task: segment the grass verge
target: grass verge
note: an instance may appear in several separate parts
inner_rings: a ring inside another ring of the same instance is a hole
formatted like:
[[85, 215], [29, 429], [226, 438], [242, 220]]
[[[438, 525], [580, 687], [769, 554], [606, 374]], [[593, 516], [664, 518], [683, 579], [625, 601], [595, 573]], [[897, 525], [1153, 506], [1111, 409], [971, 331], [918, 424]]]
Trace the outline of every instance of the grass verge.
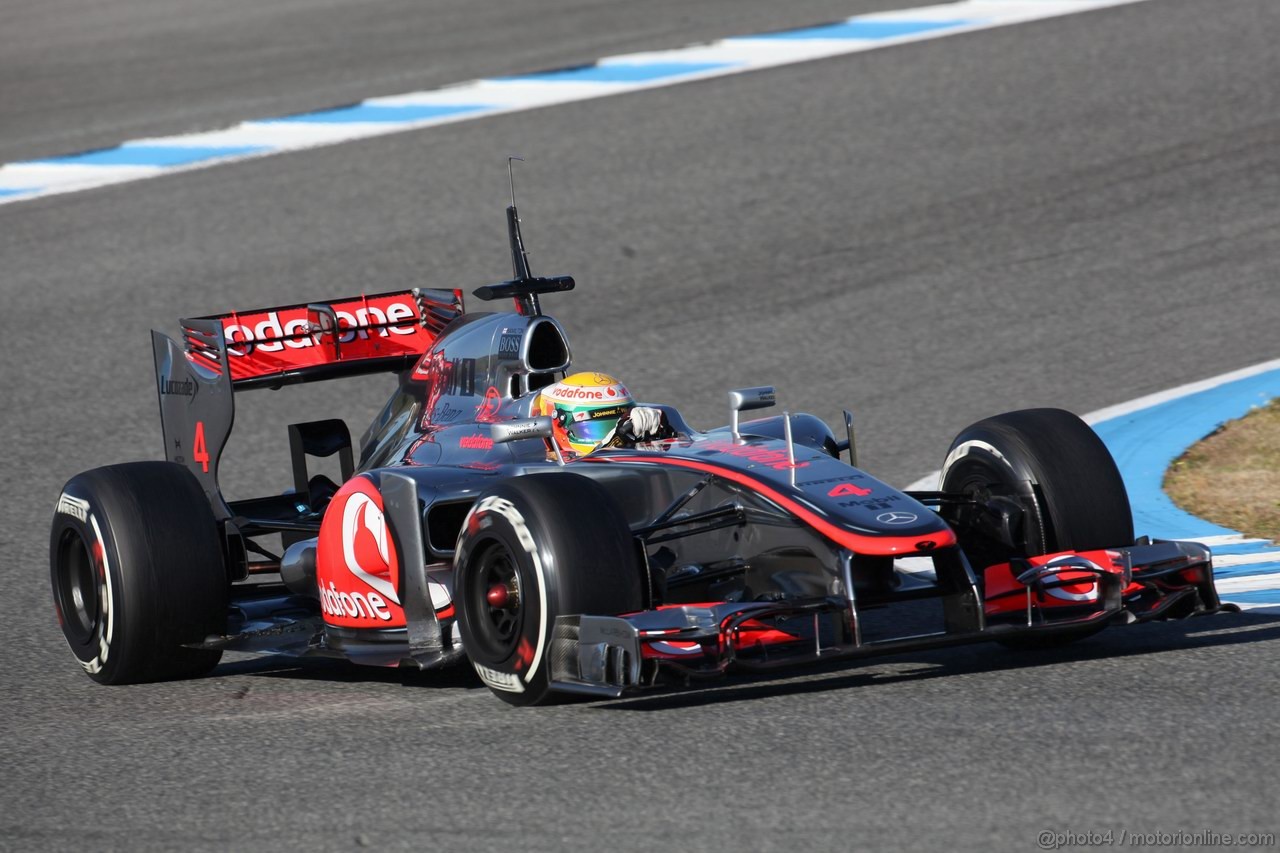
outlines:
[[1229, 422], [1191, 448], [1171, 466], [1164, 479], [1164, 490], [1178, 506], [1201, 518], [1255, 537], [1280, 540], [1280, 400], [1274, 400], [1266, 406], [1255, 409], [1241, 419]]

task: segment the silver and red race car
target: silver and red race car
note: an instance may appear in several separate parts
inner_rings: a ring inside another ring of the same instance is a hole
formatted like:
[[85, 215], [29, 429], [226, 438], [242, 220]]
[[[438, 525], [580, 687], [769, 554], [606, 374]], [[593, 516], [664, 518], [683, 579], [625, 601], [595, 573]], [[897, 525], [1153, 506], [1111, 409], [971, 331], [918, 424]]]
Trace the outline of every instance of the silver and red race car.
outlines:
[[[524, 706], [568, 694], [607, 698], [696, 677], [792, 669], [802, 664], [987, 640], [1030, 648], [1075, 640], [1113, 624], [1182, 617], [1221, 610], [1208, 548], [1185, 542], [1135, 540], [1125, 487], [1105, 446], [1085, 423], [1064, 410], [1035, 409], [992, 416], [961, 431], [946, 454], [938, 491], [909, 493], [894, 489], [857, 468], [852, 416], [846, 413], [840, 436], [815, 416], [791, 413], [742, 422], [738, 414], [774, 405], [773, 388], [730, 391], [729, 426], [696, 431], [671, 406], [660, 406], [669, 436], [568, 459], [554, 448], [551, 419], [531, 416], [538, 391], [566, 375], [572, 356], [563, 328], [540, 308], [540, 296], [574, 289], [573, 278], [531, 275], [514, 203], [506, 209], [514, 278], [474, 291], [482, 301], [512, 300], [513, 310], [464, 314], [461, 291], [418, 289], [182, 320], [182, 342], [152, 332], [166, 461], [106, 466], [72, 477], [57, 500], [51, 536], [51, 580], [60, 625], [80, 665], [97, 682], [126, 683], [197, 675], [212, 670], [225, 650], [344, 658], [361, 664], [434, 668], [467, 661], [499, 698]], [[356, 445], [341, 420], [289, 424], [293, 482], [285, 493], [229, 502], [218, 485], [219, 463], [242, 392], [366, 373], [397, 376], [393, 395]], [[309, 471], [313, 459], [337, 456], [341, 483]]]

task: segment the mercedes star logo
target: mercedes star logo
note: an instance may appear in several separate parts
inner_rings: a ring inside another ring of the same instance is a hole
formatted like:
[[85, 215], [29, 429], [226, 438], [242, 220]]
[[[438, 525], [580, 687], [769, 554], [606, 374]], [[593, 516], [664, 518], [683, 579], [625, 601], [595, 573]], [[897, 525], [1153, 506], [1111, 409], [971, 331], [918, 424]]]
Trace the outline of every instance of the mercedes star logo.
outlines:
[[876, 516], [876, 520], [884, 524], [897, 525], [908, 524], [917, 520], [918, 516], [912, 513], [893, 511], [882, 513]]

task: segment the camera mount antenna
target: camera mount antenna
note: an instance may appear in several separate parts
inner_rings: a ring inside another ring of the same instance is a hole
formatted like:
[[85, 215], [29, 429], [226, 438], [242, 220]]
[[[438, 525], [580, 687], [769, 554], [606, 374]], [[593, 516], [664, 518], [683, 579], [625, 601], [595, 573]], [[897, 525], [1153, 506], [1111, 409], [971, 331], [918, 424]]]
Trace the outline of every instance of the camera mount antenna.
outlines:
[[514, 298], [517, 313], [529, 316], [542, 315], [538, 294], [572, 290], [576, 284], [571, 276], [535, 277], [530, 272], [527, 253], [523, 241], [515, 199], [513, 163], [524, 159], [517, 156], [508, 156], [508, 165], [511, 202], [506, 211], [513, 272], [513, 279], [476, 289], [473, 294], [484, 301], [507, 297]]

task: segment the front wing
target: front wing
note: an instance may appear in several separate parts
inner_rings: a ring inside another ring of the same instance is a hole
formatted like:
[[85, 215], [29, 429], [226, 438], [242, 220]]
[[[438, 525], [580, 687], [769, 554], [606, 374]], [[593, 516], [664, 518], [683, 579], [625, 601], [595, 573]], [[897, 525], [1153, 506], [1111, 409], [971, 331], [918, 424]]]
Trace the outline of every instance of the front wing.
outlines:
[[940, 583], [935, 597], [943, 599], [943, 631], [868, 639], [862, 627], [868, 614], [861, 609], [847, 567], [844, 594], [810, 601], [715, 602], [674, 605], [622, 616], [559, 616], [551, 647], [552, 689], [613, 699], [673, 676], [679, 679], [716, 677], [732, 672], [768, 672], [809, 663], [858, 658], [992, 640], [1019, 642], [1075, 638], [1114, 623], [1127, 624], [1210, 613], [1225, 609], [1214, 587], [1211, 551], [1199, 543], [1143, 540], [1133, 546], [1097, 551], [1060, 553], [989, 567], [975, 589], [965, 589], [965, 581]]

